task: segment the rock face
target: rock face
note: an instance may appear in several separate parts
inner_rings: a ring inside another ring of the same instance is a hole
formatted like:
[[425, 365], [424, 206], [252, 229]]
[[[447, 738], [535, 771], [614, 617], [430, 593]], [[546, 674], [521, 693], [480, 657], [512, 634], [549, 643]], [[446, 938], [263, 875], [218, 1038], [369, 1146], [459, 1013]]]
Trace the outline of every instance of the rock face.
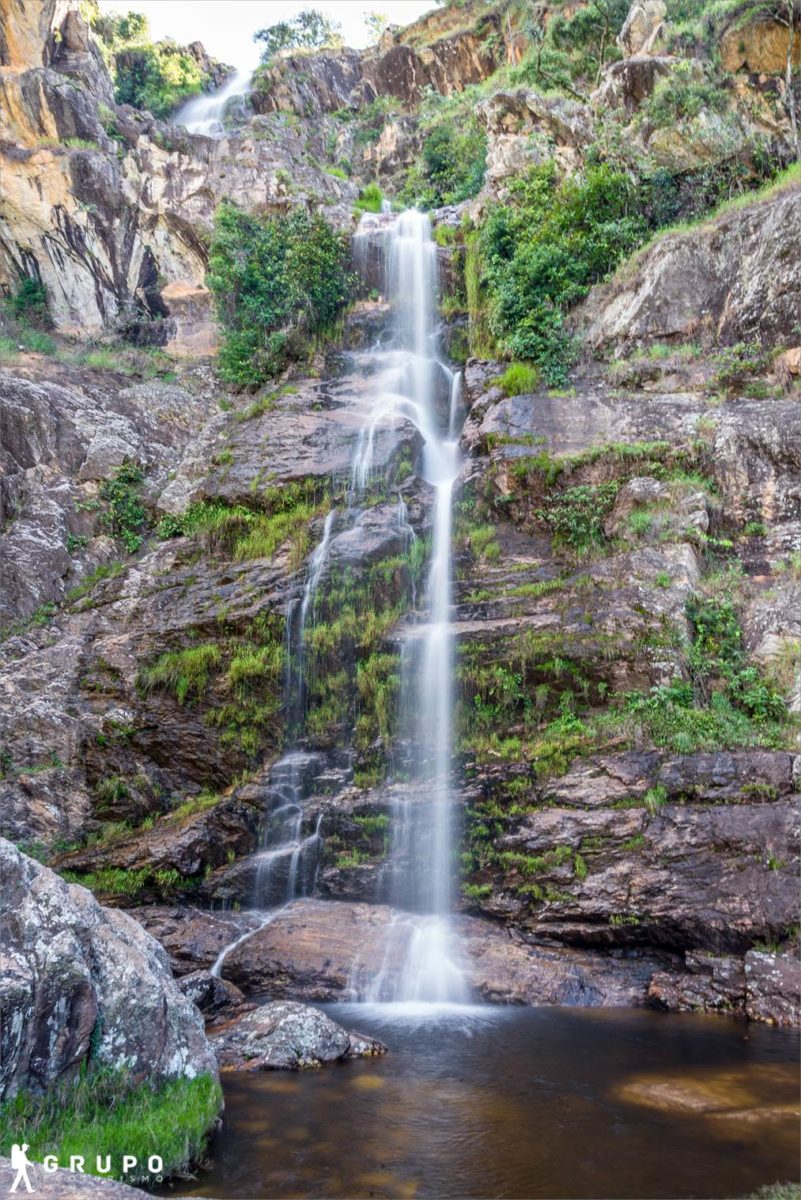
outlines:
[[135, 1079], [157, 1080], [216, 1073], [216, 1062], [205, 1038], [199, 1013], [173, 982], [166, 954], [156, 941], [125, 913], [101, 908], [86, 889], [68, 885], [54, 873], [23, 854], [5, 840], [0, 840], [5, 915], [3, 925], [3, 994], [2, 1097], [13, 1096], [19, 1089], [43, 1090], [60, 1079], [74, 1075], [87, 1060], [118, 1069], [126, 1068]]
[[[754, 73], [783, 74], [786, 68], [789, 34], [786, 24], [765, 17], [745, 21], [737, 20], [724, 31], [720, 39], [720, 56], [723, 69], [734, 72], [742, 70]], [[796, 70], [801, 62], [801, 35], [796, 24], [792, 56], [792, 61]]]
[[626, 55], [638, 55], [651, 53], [662, 35], [664, 28], [664, 20], [667, 9], [663, 0], [634, 0], [617, 39], [618, 44]]
[[320, 1011], [302, 1004], [285, 1001], [277, 1001], [260, 1007], [229, 1024], [213, 1037], [212, 1044], [221, 1067], [225, 1070], [253, 1070], [300, 1069], [319, 1066], [347, 1059], [383, 1054], [387, 1049], [377, 1040], [347, 1031]]
[[337, 224], [349, 225], [356, 187], [311, 165], [307, 149], [291, 131], [268, 118], [226, 138], [192, 137], [127, 106], [115, 108], [109, 74], [74, 4], [50, 1], [35, 20], [20, 15], [30, 7], [13, 4], [1, 54], [16, 69], [4, 72], [0, 85], [0, 136], [4, 185], [0, 209], [5, 231], [0, 241], [0, 284], [13, 289], [24, 276], [38, 277], [46, 287], [51, 316], [58, 330], [79, 333], [148, 328], [148, 337], [184, 352], [213, 349], [210, 316], [202, 291], [207, 254], [202, 231], [209, 229], [215, 208], [224, 196], [247, 207], [281, 211], [326, 193], [329, 214]]
[[611, 282], [595, 290], [580, 315], [588, 343], [597, 351], [613, 352], [624, 347], [674, 339], [697, 338], [708, 333], [724, 344], [749, 339], [763, 339], [771, 343], [792, 337], [801, 303], [801, 287], [795, 265], [801, 250], [801, 188], [793, 184], [765, 202], [733, 211], [688, 234], [672, 234], [659, 239], [640, 256], [636, 271], [623, 270]]
[[[318, 1001], [354, 999], [364, 995], [381, 971], [385, 978], [402, 969], [409, 939], [414, 933], [414, 920], [384, 905], [298, 900], [230, 952], [224, 963], [225, 975], [246, 993]], [[627, 1006], [645, 1003], [648, 981], [658, 965], [671, 960], [634, 952], [609, 958], [601, 954], [531, 945], [489, 922], [463, 916], [455, 923], [468, 980], [478, 998], [496, 1003], [575, 1004], [594, 1006]]]

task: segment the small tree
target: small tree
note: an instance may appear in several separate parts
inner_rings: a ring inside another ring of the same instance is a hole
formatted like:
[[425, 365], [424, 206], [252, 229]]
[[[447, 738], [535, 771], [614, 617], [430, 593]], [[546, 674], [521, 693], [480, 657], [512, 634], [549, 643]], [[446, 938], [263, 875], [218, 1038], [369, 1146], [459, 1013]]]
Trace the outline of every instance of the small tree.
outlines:
[[267, 62], [280, 51], [294, 48], [317, 49], [327, 46], [337, 46], [342, 45], [339, 23], [331, 20], [317, 9], [305, 9], [294, 18], [274, 24], [254, 33], [254, 41], [265, 43], [261, 57], [263, 62]]
[[379, 42], [389, 23], [389, 19], [387, 15], [373, 11], [364, 13], [364, 23], [368, 30], [370, 37], [370, 43], [374, 45]]

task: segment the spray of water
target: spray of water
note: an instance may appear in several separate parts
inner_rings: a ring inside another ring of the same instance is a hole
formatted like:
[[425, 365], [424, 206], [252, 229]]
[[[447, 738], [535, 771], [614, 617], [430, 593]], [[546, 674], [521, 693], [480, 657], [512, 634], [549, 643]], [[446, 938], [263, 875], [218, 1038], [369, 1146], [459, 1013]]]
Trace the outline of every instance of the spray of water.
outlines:
[[236, 102], [242, 102], [251, 89], [252, 72], [236, 71], [225, 83], [222, 87], [214, 91], [196, 96], [180, 109], [173, 119], [175, 124], [183, 126], [188, 133], [209, 136], [217, 136], [225, 132], [224, 119], [228, 112], [234, 108]]

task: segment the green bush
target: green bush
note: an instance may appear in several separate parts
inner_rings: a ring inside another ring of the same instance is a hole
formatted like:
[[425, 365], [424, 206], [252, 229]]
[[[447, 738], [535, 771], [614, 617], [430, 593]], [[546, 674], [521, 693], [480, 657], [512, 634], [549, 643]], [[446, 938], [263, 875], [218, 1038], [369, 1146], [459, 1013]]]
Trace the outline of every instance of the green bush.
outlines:
[[668, 128], [680, 121], [697, 117], [703, 111], [707, 110], [718, 113], [726, 111], [728, 104], [727, 94], [721, 85], [707, 75], [699, 75], [698, 66], [695, 62], [683, 61], [676, 65], [669, 75], [659, 81], [650, 97], [643, 103], [640, 116], [657, 128]]
[[482, 187], [486, 170], [487, 137], [478, 125], [473, 113], [461, 115], [458, 119], [449, 118], [439, 119], [424, 135], [420, 158], [411, 169], [399, 194], [400, 202], [408, 204], [416, 203], [425, 208], [459, 203], [476, 195]]
[[604, 538], [602, 526], [604, 517], [614, 502], [618, 488], [616, 482], [597, 485], [580, 485], [551, 496], [545, 508], [538, 510], [537, 517], [550, 525], [555, 545], [566, 545], [581, 554], [604, 546]]
[[16, 289], [7, 300], [6, 306], [10, 314], [17, 319], [41, 328], [50, 325], [50, 317], [46, 290], [40, 279], [36, 277], [28, 276], [21, 281]]
[[100, 496], [108, 505], [107, 511], [104, 515], [103, 522], [114, 534], [122, 540], [130, 552], [135, 551], [141, 543], [140, 531], [147, 515], [139, 497], [144, 477], [140, 468], [132, 464], [123, 464], [112, 476], [101, 485]]
[[108, 504], [102, 522], [123, 544], [129, 553], [134, 553], [142, 544], [142, 531], [146, 522], [146, 512], [139, 497], [144, 478], [141, 469], [132, 464], [123, 464], [112, 476], [101, 485], [100, 496]]
[[487, 293], [490, 330], [502, 348], [515, 357], [536, 362], [546, 382], [555, 385], [563, 383], [573, 355], [572, 341], [565, 327], [564, 314], [643, 240], [648, 230], [644, 218], [637, 213], [637, 190], [628, 176], [603, 165], [589, 168], [584, 174], [557, 181], [553, 162], [533, 168], [511, 186], [511, 203], [492, 207], [480, 231], [481, 282]]
[[[209, 1075], [171, 1081], [154, 1086], [153, 1082], [135, 1082], [126, 1072], [97, 1067], [83, 1072], [78, 1078], [60, 1082], [42, 1096], [22, 1092], [0, 1106], [0, 1125], [3, 1129], [0, 1152], [8, 1156], [12, 1142], [28, 1143], [30, 1159], [41, 1162], [47, 1154], [56, 1154], [63, 1165], [73, 1154], [84, 1157], [86, 1173], [97, 1174], [96, 1159], [111, 1155], [111, 1176], [129, 1183], [157, 1183], [146, 1170], [149, 1156], [157, 1153], [163, 1160], [165, 1177], [184, 1173], [201, 1158], [209, 1132], [223, 1103], [220, 1085]], [[139, 1163], [131, 1174], [122, 1175], [122, 1155], [135, 1156]]]
[[278, 374], [289, 361], [303, 357], [311, 337], [329, 327], [349, 297], [351, 281], [347, 271], [348, 245], [323, 217], [298, 210], [282, 217], [261, 217], [245, 214], [226, 201], [217, 210], [210, 254], [208, 282], [216, 300], [223, 337], [219, 357], [220, 371], [227, 381], [241, 385], [264, 382]]
[[128, 103], [140, 109], [151, 111], [156, 117], [166, 119], [186, 100], [202, 91], [204, 78], [198, 62], [182, 48], [166, 39], [161, 42], [124, 51], [117, 55], [115, 98], [119, 104]]
[[354, 209], [358, 212], [381, 213], [383, 204], [383, 195], [378, 184], [374, 182], [370, 182], [361, 191], [359, 196], [354, 205]]

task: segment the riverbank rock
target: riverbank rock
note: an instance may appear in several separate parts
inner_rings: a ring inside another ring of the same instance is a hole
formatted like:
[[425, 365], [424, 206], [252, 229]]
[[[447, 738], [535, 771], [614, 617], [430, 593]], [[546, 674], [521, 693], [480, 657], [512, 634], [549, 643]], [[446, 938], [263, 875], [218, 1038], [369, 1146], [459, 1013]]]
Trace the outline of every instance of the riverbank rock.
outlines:
[[231, 1023], [212, 1037], [212, 1044], [222, 1069], [253, 1070], [298, 1069], [321, 1066], [331, 1062], [386, 1053], [386, 1047], [375, 1039], [347, 1031], [319, 1010], [305, 1005], [288, 1001], [276, 1001], [262, 1006]]
[[134, 921], [123, 912], [102, 908], [87, 890], [66, 883], [54, 873], [0, 838], [0, 871], [5, 909], [2, 927], [2, 1052], [0, 1056], [0, 1096], [13, 1096], [20, 1089], [41, 1091], [62, 1078], [73, 1076], [89, 1060], [152, 1081], [217, 1073], [216, 1060], [206, 1040], [199, 1012], [174, 983], [165, 950]]

